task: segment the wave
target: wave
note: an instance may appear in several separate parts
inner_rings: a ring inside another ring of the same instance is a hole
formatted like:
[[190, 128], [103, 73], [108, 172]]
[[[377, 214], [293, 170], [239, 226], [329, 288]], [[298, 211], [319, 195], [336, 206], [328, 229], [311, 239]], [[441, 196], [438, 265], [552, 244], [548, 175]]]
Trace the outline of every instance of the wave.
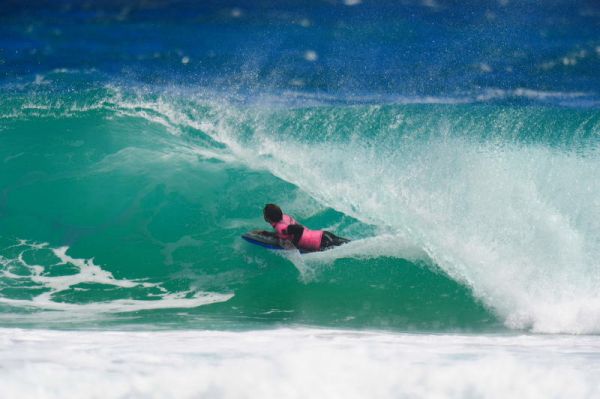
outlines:
[[[302, 207], [284, 198], [299, 195], [322, 212], [333, 210], [340, 214], [333, 219], [308, 214], [308, 221], [338, 223], [340, 233], [351, 233], [357, 242], [327, 253], [290, 258], [306, 281], [316, 281], [327, 265], [341, 260], [385, 257], [423, 262], [467, 288], [509, 327], [545, 332], [594, 333], [600, 331], [600, 268], [597, 261], [600, 255], [599, 154], [600, 115], [594, 110], [459, 104], [324, 105], [301, 107], [267, 103], [237, 104], [205, 94], [131, 91], [111, 86], [100, 96], [48, 109], [31, 107], [22, 112], [70, 113], [79, 106], [80, 112], [99, 112], [102, 118], [131, 121], [142, 120], [171, 134], [159, 140], [153, 154], [167, 157], [164, 166], [173, 165], [169, 157], [187, 157], [188, 167], [196, 157], [217, 162], [246, 176], [254, 171], [278, 178], [265, 184], [293, 212], [303, 212]], [[93, 165], [96, 174], [119, 169], [126, 158], [135, 163], [141, 149], [130, 146], [108, 155]], [[236, 204], [248, 195], [241, 177], [226, 188]], [[251, 226], [251, 220], [246, 215], [240, 226]], [[232, 213], [225, 216], [229, 221], [241, 217]], [[263, 191], [258, 197], [268, 199], [270, 193]], [[540, 96], [526, 91], [515, 95]], [[255, 192], [260, 192], [260, 183], [255, 184]], [[14, 115], [13, 107], [5, 113]]]
[[[230, 117], [220, 109], [217, 123], [202, 132], [227, 147], [239, 159], [251, 167], [264, 169], [299, 188], [323, 204], [383, 230], [408, 237], [450, 276], [472, 288], [475, 295], [500, 314], [508, 326], [548, 332], [594, 332], [600, 325], [600, 298], [598, 294], [598, 237], [600, 233], [597, 195], [600, 191], [597, 176], [600, 169], [596, 138], [599, 131], [597, 112], [586, 116], [575, 129], [580, 136], [573, 135], [570, 119], [557, 128], [558, 120], [544, 111], [498, 110], [477, 115], [478, 110], [459, 110], [464, 114], [452, 121], [454, 110], [431, 121], [432, 113], [425, 111], [415, 115], [400, 109], [369, 108], [365, 109], [318, 109], [272, 116], [255, 116], [248, 136], [241, 135], [247, 115]], [[397, 240], [384, 246], [395, 247]]]

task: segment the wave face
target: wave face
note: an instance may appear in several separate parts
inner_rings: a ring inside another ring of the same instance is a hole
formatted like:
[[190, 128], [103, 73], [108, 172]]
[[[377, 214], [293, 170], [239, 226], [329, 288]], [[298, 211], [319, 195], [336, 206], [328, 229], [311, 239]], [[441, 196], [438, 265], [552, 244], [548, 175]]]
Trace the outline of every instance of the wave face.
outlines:
[[[596, 333], [600, 328], [600, 250], [599, 157], [600, 114], [595, 109], [458, 104], [337, 105], [324, 102], [307, 106], [274, 104], [262, 99], [243, 103], [222, 99], [210, 92], [192, 95], [187, 90], [165, 89], [158, 92], [113, 86], [73, 95], [51, 95], [39, 90], [33, 96], [14, 95], [0, 105], [3, 117], [1, 231], [2, 240], [0, 289], [3, 323], [11, 325], [164, 323], [168, 325], [237, 328], [275, 323], [428, 330], [515, 328], [546, 332]], [[355, 241], [333, 251], [307, 255], [270, 253], [240, 241], [239, 234], [264, 225], [260, 213], [265, 202], [276, 202], [308, 226], [326, 228]]]
[[[600, 50], [597, 32], [600, 9], [592, 1], [487, 1], [468, 4], [440, 0], [289, 2], [104, 1], [99, 3], [64, 1], [5, 2], [0, 22], [0, 322], [1, 326], [244, 329], [297, 325], [414, 331], [523, 331], [597, 334], [600, 330]], [[273, 253], [241, 241], [240, 233], [265, 226], [260, 209], [273, 201], [311, 228], [326, 228], [354, 240], [344, 247], [319, 254]]]

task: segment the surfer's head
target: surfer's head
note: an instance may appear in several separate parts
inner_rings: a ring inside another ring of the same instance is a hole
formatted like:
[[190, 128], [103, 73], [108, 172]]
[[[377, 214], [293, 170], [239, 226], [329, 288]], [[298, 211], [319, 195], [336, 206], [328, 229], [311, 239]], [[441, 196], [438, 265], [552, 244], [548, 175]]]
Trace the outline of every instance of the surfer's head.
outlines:
[[280, 207], [274, 204], [266, 204], [263, 210], [264, 219], [269, 223], [276, 223], [282, 220], [283, 216], [283, 213]]

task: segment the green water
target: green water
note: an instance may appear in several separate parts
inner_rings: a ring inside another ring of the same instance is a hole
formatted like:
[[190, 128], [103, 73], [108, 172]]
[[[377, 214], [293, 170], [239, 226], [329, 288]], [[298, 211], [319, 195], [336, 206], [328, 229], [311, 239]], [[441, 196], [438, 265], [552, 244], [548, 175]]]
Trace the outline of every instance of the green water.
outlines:
[[[530, 301], [544, 301], [544, 296], [522, 299], [526, 286], [539, 295], [536, 272], [523, 270], [524, 283], [509, 288], [522, 259], [543, 274], [555, 272], [551, 263], [546, 271], [542, 249], [551, 247], [561, 232], [548, 226], [556, 216], [568, 219], [581, 236], [580, 246], [566, 249], [582, 263], [571, 279], [547, 280], [543, 284], [565, 284], [570, 289], [598, 273], [587, 262], [598, 250], [597, 221], [590, 220], [597, 208], [598, 141], [600, 114], [593, 110], [464, 105], [313, 106], [309, 107], [264, 106], [208, 101], [175, 93], [143, 94], [112, 88], [55, 97], [42, 92], [27, 96], [15, 95], [0, 102], [0, 235], [2, 270], [0, 287], [3, 326], [131, 326], [214, 328], [258, 328], [277, 325], [306, 325], [422, 331], [503, 329], [511, 320], [502, 301], [528, 309]], [[331, 230], [358, 241], [356, 249], [308, 258], [268, 251], [241, 241], [240, 234], [255, 228], [266, 228], [260, 211], [266, 202], [277, 203], [307, 226]], [[538, 187], [536, 197], [554, 212], [516, 214], [532, 187]], [[77, 261], [62, 261], [55, 251], [66, 246], [69, 258], [89, 263], [112, 275], [106, 281], [93, 274], [85, 278]], [[228, 295], [212, 303], [183, 306], [181, 301], [207, 293]], [[529, 218], [533, 236], [509, 223]], [[496, 277], [478, 265], [489, 260], [500, 266]], [[144, 308], [143, 302], [167, 301], [161, 309]], [[570, 182], [581, 189], [556, 194]], [[447, 246], [462, 248], [463, 252], [446, 251]], [[494, 291], [493, 277], [503, 290]]]

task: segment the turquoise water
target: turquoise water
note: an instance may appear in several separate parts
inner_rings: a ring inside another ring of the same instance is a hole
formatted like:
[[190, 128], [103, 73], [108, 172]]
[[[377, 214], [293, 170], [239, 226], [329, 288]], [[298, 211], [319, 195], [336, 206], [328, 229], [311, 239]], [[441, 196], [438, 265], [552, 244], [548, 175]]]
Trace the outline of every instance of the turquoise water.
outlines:
[[[2, 100], [2, 172], [2, 318], [4, 325], [70, 327], [149, 325], [158, 328], [255, 328], [302, 325], [417, 331], [494, 331], [507, 329], [567, 332], [597, 332], [597, 314], [598, 196], [600, 114], [594, 109], [505, 106], [466, 103], [354, 105], [313, 104], [309, 106], [217, 100], [213, 93], [194, 94], [174, 88], [151, 92], [113, 86], [60, 95], [44, 88]], [[329, 229], [355, 240], [351, 245], [320, 254], [306, 255], [273, 253], [246, 243], [238, 236], [251, 229], [265, 227], [261, 215], [262, 206], [272, 200], [310, 227]]]

